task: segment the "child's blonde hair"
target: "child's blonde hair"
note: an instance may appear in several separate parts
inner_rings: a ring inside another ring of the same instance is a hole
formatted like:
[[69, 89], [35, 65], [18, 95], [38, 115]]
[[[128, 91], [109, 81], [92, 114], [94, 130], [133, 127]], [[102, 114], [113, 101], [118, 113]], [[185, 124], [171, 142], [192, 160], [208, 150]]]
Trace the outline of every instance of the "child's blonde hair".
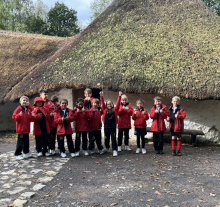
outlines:
[[121, 97], [121, 100], [127, 100], [128, 102], [128, 97], [127, 96], [123, 94]]
[[84, 95], [86, 93], [92, 93], [92, 90], [90, 88], [86, 88], [84, 91]]
[[100, 100], [96, 98], [95, 97], [92, 101], [92, 105], [94, 103], [96, 103], [100, 104]]
[[23, 99], [27, 99], [25, 100], [29, 101], [29, 98], [26, 96], [22, 96], [20, 99], [21, 102]]
[[176, 101], [180, 102], [180, 97], [176, 96], [175, 95], [172, 99], [172, 101], [174, 100], [178, 100]]
[[155, 101], [158, 100], [162, 101], [161, 97], [157, 96], [156, 97], [155, 96], [153, 100]]

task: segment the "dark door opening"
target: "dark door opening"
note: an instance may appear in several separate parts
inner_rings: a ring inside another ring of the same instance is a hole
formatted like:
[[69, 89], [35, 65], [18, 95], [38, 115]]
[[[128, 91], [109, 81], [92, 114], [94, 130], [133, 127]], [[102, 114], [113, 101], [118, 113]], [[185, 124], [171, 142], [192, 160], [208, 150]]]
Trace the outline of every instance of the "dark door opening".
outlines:
[[100, 95], [98, 94], [103, 90], [99, 89], [92, 88], [92, 97], [99, 99], [100, 99]]

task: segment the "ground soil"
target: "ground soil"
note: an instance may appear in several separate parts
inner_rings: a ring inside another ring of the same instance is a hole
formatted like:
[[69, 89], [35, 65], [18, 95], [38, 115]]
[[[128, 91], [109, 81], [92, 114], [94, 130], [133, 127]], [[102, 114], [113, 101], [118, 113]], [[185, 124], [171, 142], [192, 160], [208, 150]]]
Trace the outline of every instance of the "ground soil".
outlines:
[[[97, 154], [86, 157], [82, 155], [76, 158], [71, 158], [51, 182], [47, 183], [46, 187], [37, 193], [35, 197], [28, 201], [27, 206], [35, 207], [36, 206], [64, 206], [93, 207], [101, 207], [116, 206], [121, 207], [130, 206], [134, 207], [139, 206], [167, 206], [202, 206], [206, 207], [215, 206], [220, 206], [220, 166], [219, 161], [220, 147], [216, 146], [205, 146], [193, 147], [187, 144], [182, 146], [182, 157], [171, 156], [171, 148], [170, 144], [165, 144], [164, 149], [165, 154], [161, 155], [155, 155], [152, 144], [146, 144], [147, 154], [135, 154], [136, 146], [131, 146], [132, 151], [125, 151], [119, 152], [119, 157], [113, 157], [112, 152], [101, 155]], [[14, 150], [15, 144], [14, 142], [0, 144], [0, 151], [2, 152]], [[54, 159], [59, 158], [58, 154]], [[36, 158], [36, 164], [39, 159]]]

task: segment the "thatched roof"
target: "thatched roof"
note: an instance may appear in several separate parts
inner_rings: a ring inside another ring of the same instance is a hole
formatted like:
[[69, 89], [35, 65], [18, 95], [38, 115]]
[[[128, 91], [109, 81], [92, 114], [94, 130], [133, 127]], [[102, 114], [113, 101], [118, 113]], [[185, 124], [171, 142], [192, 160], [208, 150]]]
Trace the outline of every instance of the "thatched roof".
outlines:
[[28, 75], [7, 95], [6, 99], [14, 99], [20, 96], [24, 93], [28, 95], [38, 92], [40, 88], [45, 87], [52, 89], [65, 87], [74, 88], [87, 87], [104, 88], [110, 90], [120, 90], [132, 93], [154, 93], [169, 96], [178, 95], [182, 97], [193, 99], [220, 99], [219, 93], [220, 85], [220, 18], [214, 13], [209, 10], [201, 0], [114, 0], [112, 4], [80, 34], [68, 45], [61, 51], [44, 64], [37, 68], [32, 74]]
[[[0, 69], [1, 73], [0, 78], [0, 102], [3, 100], [7, 93], [11, 91], [15, 85], [24, 79], [25, 77], [33, 72], [37, 66], [44, 62], [46, 59], [52, 55], [70, 39], [38, 35], [19, 33], [1, 30], [0, 31]], [[27, 83], [23, 83], [24, 85]]]

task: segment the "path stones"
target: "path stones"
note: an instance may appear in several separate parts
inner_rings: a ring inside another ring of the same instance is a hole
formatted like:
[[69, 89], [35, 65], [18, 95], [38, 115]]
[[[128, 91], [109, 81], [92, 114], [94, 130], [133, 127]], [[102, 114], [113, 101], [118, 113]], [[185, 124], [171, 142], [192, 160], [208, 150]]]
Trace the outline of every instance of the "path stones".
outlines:
[[27, 200], [24, 200], [16, 199], [13, 204], [14, 206], [15, 207], [23, 207], [27, 202]]
[[21, 181], [17, 181], [16, 184], [21, 185], [31, 185], [31, 181], [25, 181], [19, 180]]
[[3, 175], [10, 175], [14, 173], [15, 169], [11, 170], [4, 172], [0, 173]]
[[37, 182], [46, 183], [51, 181], [54, 177], [42, 177], [38, 179]]
[[46, 174], [50, 176], [54, 176], [58, 174], [58, 172], [52, 171], [48, 171], [44, 174]]
[[2, 186], [4, 188], [9, 188], [7, 189], [11, 188], [12, 185], [13, 187], [14, 183], [7, 183]]
[[29, 179], [33, 177], [33, 175], [24, 174], [18, 177], [21, 179]]
[[40, 172], [44, 170], [41, 169], [34, 169], [30, 171], [30, 173], [35, 174], [39, 173]]
[[4, 176], [0, 177], [0, 179], [1, 179], [5, 180], [9, 178], [9, 176]]
[[17, 187], [13, 190], [9, 191], [6, 192], [9, 193], [7, 194], [14, 195], [23, 191], [27, 189], [26, 187]]
[[25, 198], [31, 198], [37, 193], [33, 192], [24, 192], [26, 193], [22, 193], [21, 196]]
[[47, 185], [43, 185], [40, 183], [38, 184], [36, 184], [33, 188], [34, 191], [37, 191], [45, 187]]

